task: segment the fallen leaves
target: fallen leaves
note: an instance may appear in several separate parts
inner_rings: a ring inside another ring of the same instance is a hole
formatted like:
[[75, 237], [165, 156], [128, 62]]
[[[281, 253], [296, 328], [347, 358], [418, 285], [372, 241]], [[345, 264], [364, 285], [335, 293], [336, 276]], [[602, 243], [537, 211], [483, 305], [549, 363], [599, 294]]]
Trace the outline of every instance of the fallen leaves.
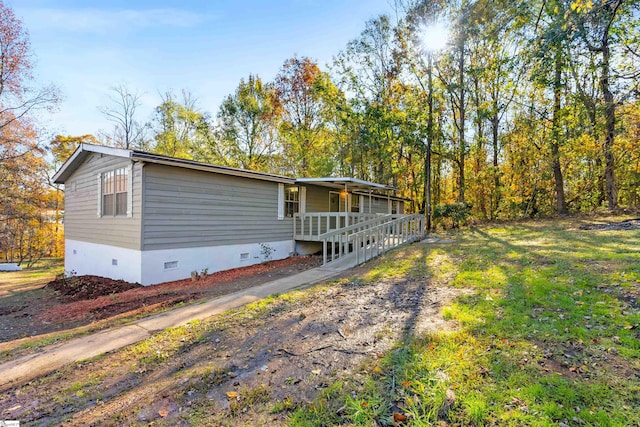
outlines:
[[508, 409], [518, 409], [523, 412], [528, 413], [529, 409], [527, 403], [522, 399], [517, 397], [513, 397], [510, 403], [506, 405]]
[[587, 366], [586, 365], [583, 365], [579, 366], [573, 366], [569, 367], [569, 371], [578, 374], [583, 374], [589, 372], [589, 370]]
[[393, 416], [394, 421], [399, 422], [403, 422], [407, 420], [407, 416], [404, 415], [394, 411]]

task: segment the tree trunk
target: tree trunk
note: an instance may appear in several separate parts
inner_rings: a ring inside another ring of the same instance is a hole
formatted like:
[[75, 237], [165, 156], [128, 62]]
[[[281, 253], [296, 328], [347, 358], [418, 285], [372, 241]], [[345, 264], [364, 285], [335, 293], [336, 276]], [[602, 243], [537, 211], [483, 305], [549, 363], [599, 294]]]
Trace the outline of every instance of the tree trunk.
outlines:
[[465, 85], [464, 78], [465, 74], [464, 63], [464, 49], [466, 41], [464, 34], [461, 39], [458, 63], [459, 71], [459, 104], [460, 114], [459, 137], [460, 141], [459, 145], [458, 162], [459, 168], [458, 187], [458, 202], [465, 203], [465, 158], [466, 154], [465, 131]]
[[474, 75], [473, 80], [474, 96], [473, 96], [476, 118], [476, 126], [474, 162], [474, 169], [473, 173], [474, 181], [475, 203], [477, 209], [481, 214], [483, 219], [487, 219], [486, 182], [483, 172], [486, 166], [484, 123], [484, 119], [481, 113], [481, 103], [480, 84], [478, 76]]
[[557, 209], [558, 213], [563, 214], [567, 212], [564, 190], [563, 176], [561, 168], [559, 150], [561, 135], [560, 120], [561, 98], [561, 85], [562, 69], [561, 52], [559, 48], [555, 61], [554, 86], [554, 99], [551, 148], [552, 162], [552, 168], [555, 181], [557, 204]]
[[431, 189], [431, 161], [433, 132], [433, 94], [432, 71], [432, 55], [430, 52], [428, 55], [428, 111], [427, 134], [427, 140], [424, 170], [425, 176], [424, 193], [425, 191], [425, 223], [427, 232], [431, 232], [431, 213], [432, 209], [431, 204], [432, 200]]
[[492, 131], [492, 137], [493, 159], [492, 158], [494, 186], [490, 216], [491, 220], [495, 220], [501, 197], [500, 184], [501, 186], [498, 160], [499, 156], [499, 117], [497, 111], [497, 104], [494, 108], [494, 113], [491, 119]]
[[613, 153], [613, 147], [615, 135], [615, 105], [613, 95], [610, 89], [609, 82], [609, 69], [610, 53], [608, 39], [608, 34], [605, 34], [602, 41], [602, 74], [600, 82], [605, 104], [605, 124], [606, 131], [604, 145], [605, 171], [605, 192], [609, 210], [617, 208], [617, 188], [615, 180], [614, 168], [615, 164]]

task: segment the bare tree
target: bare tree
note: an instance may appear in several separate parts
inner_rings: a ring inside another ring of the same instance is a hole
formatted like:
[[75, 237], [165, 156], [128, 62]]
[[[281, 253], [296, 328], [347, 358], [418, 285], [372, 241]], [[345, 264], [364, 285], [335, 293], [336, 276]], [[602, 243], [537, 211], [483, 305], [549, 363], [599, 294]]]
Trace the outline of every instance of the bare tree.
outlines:
[[[54, 108], [58, 100], [57, 89], [52, 86], [41, 88], [36, 88], [29, 85], [33, 82], [31, 54], [27, 30], [23, 28], [22, 23], [13, 13], [12, 9], [0, 2], [0, 167], [6, 167], [14, 159], [22, 157], [27, 153], [43, 149], [32, 136], [34, 128], [32, 113], [43, 110], [50, 110]], [[31, 136], [25, 138], [25, 132]]]
[[109, 98], [111, 101], [111, 105], [98, 108], [106, 118], [114, 124], [114, 128], [111, 134], [102, 134], [109, 144], [119, 146], [126, 149], [144, 146], [144, 139], [146, 126], [139, 123], [136, 119], [136, 111], [141, 104], [141, 94], [137, 92], [131, 92], [126, 85], [122, 84], [111, 88], [112, 94]]

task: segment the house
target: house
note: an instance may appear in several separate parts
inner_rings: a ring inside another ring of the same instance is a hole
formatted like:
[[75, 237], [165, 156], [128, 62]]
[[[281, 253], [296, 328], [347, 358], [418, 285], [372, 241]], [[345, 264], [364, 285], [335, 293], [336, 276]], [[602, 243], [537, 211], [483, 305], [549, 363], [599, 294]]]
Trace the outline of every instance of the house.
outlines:
[[[203, 163], [133, 150], [81, 144], [52, 179], [65, 186], [65, 271], [79, 275], [90, 274], [141, 283], [147, 285], [186, 278], [194, 271], [212, 272], [254, 264], [269, 259], [283, 259], [294, 253], [307, 254], [324, 249], [326, 255], [343, 254], [342, 248], [336, 252], [336, 245], [345, 242], [338, 230], [360, 231], [403, 216], [405, 199], [395, 196], [395, 189], [385, 185], [349, 178], [294, 178]], [[346, 245], [352, 248], [354, 244], [348, 239]], [[366, 237], [367, 245], [375, 239]]]

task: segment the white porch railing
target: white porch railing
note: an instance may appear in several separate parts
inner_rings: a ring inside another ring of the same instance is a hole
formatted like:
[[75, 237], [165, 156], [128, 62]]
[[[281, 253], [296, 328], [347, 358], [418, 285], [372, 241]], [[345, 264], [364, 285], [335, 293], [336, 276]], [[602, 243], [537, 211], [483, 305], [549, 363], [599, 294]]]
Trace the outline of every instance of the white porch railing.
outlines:
[[424, 215], [407, 215], [386, 223], [360, 231], [351, 235], [353, 243], [353, 248], [356, 258], [356, 265], [363, 263], [387, 251], [404, 243], [420, 240], [424, 237], [425, 233], [424, 228]]
[[320, 241], [320, 235], [374, 219], [389, 216], [384, 214], [358, 213], [336, 212], [313, 212], [309, 213], [295, 213], [293, 219], [293, 234], [295, 240]]
[[323, 243], [323, 265], [355, 252], [356, 264], [362, 263], [406, 242], [418, 240], [424, 237], [424, 217], [420, 215], [386, 215], [351, 226], [321, 234], [319, 238]]

